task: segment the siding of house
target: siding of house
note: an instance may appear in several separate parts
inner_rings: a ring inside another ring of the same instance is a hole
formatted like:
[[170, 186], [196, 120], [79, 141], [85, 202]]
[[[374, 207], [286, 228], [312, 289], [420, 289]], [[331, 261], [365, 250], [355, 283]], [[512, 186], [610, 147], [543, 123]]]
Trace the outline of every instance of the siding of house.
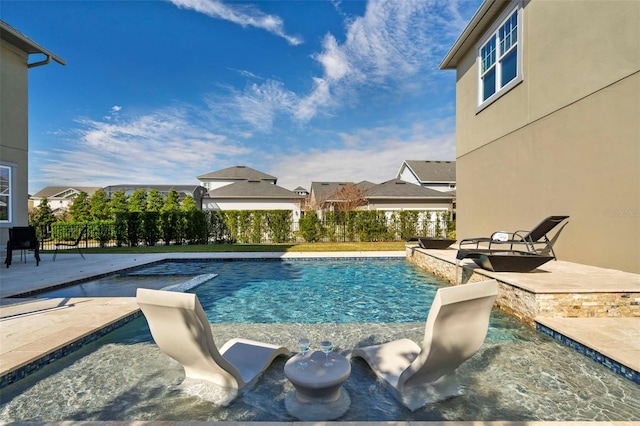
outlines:
[[[531, 228], [547, 215], [562, 214], [571, 215], [569, 224], [558, 241], [556, 253], [563, 260], [640, 273], [640, 61], [640, 1], [597, 1], [569, 2], [533, 0], [524, 2], [523, 26], [523, 82], [476, 115], [477, 78], [476, 49], [470, 49], [457, 64], [457, 224], [458, 238], [485, 236], [498, 229], [514, 230]], [[483, 22], [488, 27], [495, 22]]]
[[8, 228], [14, 226], [27, 226], [28, 214], [27, 208], [28, 188], [28, 83], [27, 53], [0, 39], [0, 80], [1, 84], [0, 97], [0, 102], [3, 106], [0, 110], [0, 159], [4, 165], [12, 168], [13, 189], [12, 200], [12, 223], [4, 223], [0, 225], [0, 247], [5, 248], [8, 237]]

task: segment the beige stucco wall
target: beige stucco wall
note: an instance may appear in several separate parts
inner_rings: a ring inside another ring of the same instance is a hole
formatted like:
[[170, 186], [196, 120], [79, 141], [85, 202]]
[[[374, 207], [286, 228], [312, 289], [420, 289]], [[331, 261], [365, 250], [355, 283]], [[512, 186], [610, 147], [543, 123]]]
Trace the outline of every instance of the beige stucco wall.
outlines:
[[27, 206], [28, 194], [28, 78], [27, 57], [26, 53], [5, 42], [0, 40], [0, 159], [4, 164], [9, 163], [14, 167], [14, 174], [13, 179], [15, 183], [13, 198], [14, 207], [13, 212], [13, 223], [8, 224], [4, 223], [0, 224], [0, 247], [5, 248], [8, 237], [7, 227], [16, 226], [23, 226], [27, 224], [28, 216]]
[[566, 2], [533, 0], [524, 4], [523, 82], [493, 104], [476, 114], [477, 72], [475, 65], [475, 51], [468, 52], [457, 68], [457, 222], [458, 238], [486, 235], [497, 229], [511, 230], [531, 228], [547, 215], [566, 214], [572, 216], [556, 246], [559, 259], [640, 273], [640, 111], [640, 2], [613, 1]]

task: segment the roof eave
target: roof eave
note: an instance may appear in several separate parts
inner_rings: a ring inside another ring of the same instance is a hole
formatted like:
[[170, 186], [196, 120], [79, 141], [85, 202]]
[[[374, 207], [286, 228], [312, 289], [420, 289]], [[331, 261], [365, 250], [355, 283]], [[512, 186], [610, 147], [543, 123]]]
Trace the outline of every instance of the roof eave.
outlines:
[[45, 61], [29, 64], [30, 67], [40, 64], [44, 65], [51, 59], [62, 65], [67, 65], [66, 61], [40, 45], [21, 33], [10, 25], [3, 21], [0, 21], [0, 31], [8, 33], [2, 35], [2, 39], [12, 44], [30, 54], [43, 54], [49, 58]]
[[469, 37], [475, 32], [476, 32], [478, 27], [486, 18], [489, 14], [489, 12], [495, 10], [496, 7], [500, 7], [504, 0], [485, 0], [483, 2], [461, 34], [451, 48], [438, 67], [442, 70], [451, 69], [456, 69], [458, 62], [467, 49], [462, 49], [467, 45]]

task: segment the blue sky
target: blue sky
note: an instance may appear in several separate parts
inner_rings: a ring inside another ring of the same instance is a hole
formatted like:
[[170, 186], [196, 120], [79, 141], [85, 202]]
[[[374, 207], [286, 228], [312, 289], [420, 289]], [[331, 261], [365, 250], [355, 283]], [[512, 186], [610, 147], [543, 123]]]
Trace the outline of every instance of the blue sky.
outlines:
[[299, 185], [309, 189], [311, 181], [370, 181], [378, 183], [394, 178], [404, 160], [455, 160], [455, 71], [439, 71], [438, 65], [478, 7], [481, 0], [255, 1], [183, 0], [153, 1], [1, 1], [0, 18], [68, 62], [65, 67], [55, 63], [29, 70], [29, 192], [34, 193], [46, 186], [103, 186], [121, 184], [198, 184], [196, 176], [236, 165], [246, 165], [278, 177], [278, 184], [291, 190]]

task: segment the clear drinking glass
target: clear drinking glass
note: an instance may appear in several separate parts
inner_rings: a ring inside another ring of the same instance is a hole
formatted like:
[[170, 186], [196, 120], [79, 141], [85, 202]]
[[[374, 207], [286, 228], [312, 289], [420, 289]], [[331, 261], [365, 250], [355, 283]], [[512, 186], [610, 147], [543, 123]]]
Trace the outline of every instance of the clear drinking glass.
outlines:
[[332, 341], [328, 340], [324, 340], [320, 342], [320, 346], [322, 351], [325, 355], [325, 361], [324, 365], [325, 367], [329, 367], [333, 366], [333, 362], [329, 359], [329, 353], [332, 351], [333, 347]]
[[308, 363], [306, 359], [306, 354], [310, 347], [310, 340], [307, 335], [302, 335], [300, 336], [299, 336], [297, 341], [299, 350], [301, 351], [301, 358], [299, 362], [298, 361], [298, 365], [304, 368], [308, 367]]

